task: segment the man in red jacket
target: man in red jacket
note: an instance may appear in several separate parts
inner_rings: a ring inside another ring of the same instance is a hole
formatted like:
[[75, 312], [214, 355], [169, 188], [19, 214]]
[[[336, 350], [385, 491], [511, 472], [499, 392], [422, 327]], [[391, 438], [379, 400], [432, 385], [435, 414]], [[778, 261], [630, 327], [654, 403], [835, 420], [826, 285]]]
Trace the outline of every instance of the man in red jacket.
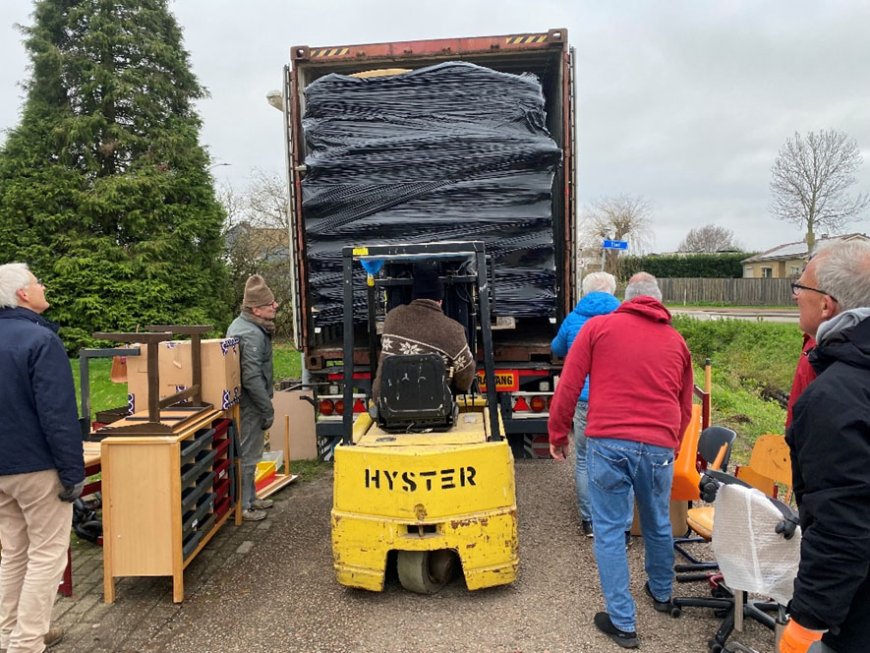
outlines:
[[622, 647], [638, 648], [635, 606], [629, 587], [629, 573], [623, 533], [629, 510], [627, 495], [634, 490], [645, 541], [645, 568], [649, 577], [645, 589], [659, 612], [669, 610], [673, 576], [673, 543], [669, 512], [674, 453], [690, 420], [693, 383], [691, 356], [683, 338], [671, 325], [671, 315], [661, 302], [661, 292], [653, 275], [639, 272], [630, 279], [625, 295], [626, 301], [612, 314], [591, 318], [579, 333], [565, 361], [563, 372], [552, 402], [548, 427], [552, 454], [557, 458], [565, 458], [575, 405], [587, 375], [591, 378], [587, 423], [589, 485], [595, 531], [594, 549], [607, 610], [594, 615], [595, 626]]

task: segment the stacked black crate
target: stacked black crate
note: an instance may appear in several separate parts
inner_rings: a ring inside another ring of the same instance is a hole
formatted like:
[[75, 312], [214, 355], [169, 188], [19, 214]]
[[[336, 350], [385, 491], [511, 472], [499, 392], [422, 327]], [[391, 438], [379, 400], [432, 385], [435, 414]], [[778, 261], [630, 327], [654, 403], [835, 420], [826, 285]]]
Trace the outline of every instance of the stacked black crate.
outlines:
[[[531, 74], [513, 75], [462, 62], [450, 62], [398, 75], [362, 78], [330, 74], [306, 87], [306, 111], [303, 123], [308, 154], [302, 188], [311, 308], [316, 327], [340, 325], [342, 317], [341, 248], [347, 245], [436, 242], [482, 240], [493, 259], [495, 274], [495, 315], [518, 317], [555, 317], [557, 277], [554, 264], [553, 181], [562, 153], [547, 131], [544, 97], [539, 81]], [[354, 307], [355, 321], [365, 321], [364, 303]]]

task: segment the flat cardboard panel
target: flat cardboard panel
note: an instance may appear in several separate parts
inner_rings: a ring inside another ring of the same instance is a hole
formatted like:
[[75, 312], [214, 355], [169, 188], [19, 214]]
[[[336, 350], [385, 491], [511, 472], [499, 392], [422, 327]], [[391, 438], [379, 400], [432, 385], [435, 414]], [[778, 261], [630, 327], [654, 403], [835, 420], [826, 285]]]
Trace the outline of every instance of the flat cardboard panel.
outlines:
[[[672, 501], [670, 503], [670, 518], [673, 536], [678, 537], [684, 536], [688, 529], [687, 520], [688, 502], [684, 501]], [[641, 537], [642, 533], [636, 502], [634, 509], [634, 516], [631, 531], [632, 535]]]
[[290, 431], [290, 460], [297, 460], [317, 459], [314, 406], [300, 397], [314, 398], [311, 390], [275, 391], [272, 403], [275, 411], [274, 423], [270, 430], [270, 448], [274, 450], [281, 449], [284, 435], [285, 421], [285, 416], [289, 415]]
[[[241, 390], [238, 340], [234, 338], [201, 340], [202, 352], [202, 399], [219, 410], [224, 410], [239, 400]], [[158, 344], [159, 395], [163, 398], [189, 387], [192, 383], [191, 341], [166, 341]], [[147, 409], [148, 397], [147, 370], [147, 345], [139, 345], [141, 355], [127, 357], [128, 407], [130, 414]]]

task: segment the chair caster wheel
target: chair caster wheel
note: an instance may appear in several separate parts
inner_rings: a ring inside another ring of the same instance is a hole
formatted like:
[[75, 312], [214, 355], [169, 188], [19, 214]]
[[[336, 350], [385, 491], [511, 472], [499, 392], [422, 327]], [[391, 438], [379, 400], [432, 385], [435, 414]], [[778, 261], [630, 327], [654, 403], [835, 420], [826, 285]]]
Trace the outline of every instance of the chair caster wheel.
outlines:
[[682, 612], [681, 608], [676, 606], [672, 606], [669, 612], [669, 613], [672, 618], [677, 618], [681, 616]]

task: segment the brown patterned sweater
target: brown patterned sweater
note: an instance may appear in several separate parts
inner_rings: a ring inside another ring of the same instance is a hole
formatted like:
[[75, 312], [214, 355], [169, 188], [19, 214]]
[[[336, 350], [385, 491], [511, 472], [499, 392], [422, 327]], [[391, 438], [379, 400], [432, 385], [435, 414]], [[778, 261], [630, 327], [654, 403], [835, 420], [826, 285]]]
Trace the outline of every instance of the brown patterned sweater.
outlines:
[[439, 302], [426, 299], [417, 299], [406, 305], [397, 306], [385, 316], [378, 370], [373, 385], [373, 397], [377, 399], [380, 389], [382, 364], [385, 357], [400, 354], [408, 355], [430, 353], [439, 353], [444, 359], [448, 372], [452, 369], [451, 385], [456, 391], [463, 392], [468, 390], [475, 376], [475, 366], [466, 338], [465, 329], [456, 321], [444, 314]]

